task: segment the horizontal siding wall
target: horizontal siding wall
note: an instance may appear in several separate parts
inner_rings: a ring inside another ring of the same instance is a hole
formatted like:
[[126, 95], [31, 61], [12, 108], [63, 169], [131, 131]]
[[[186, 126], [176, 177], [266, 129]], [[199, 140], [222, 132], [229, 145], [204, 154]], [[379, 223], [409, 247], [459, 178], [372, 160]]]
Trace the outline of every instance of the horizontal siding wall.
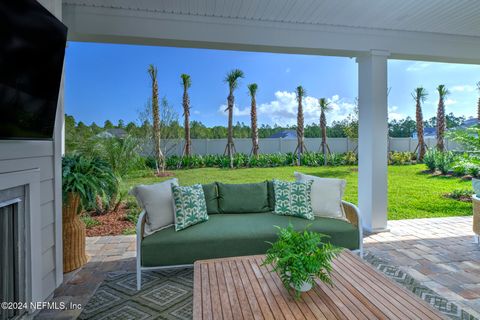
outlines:
[[[268, 138], [259, 139], [260, 153], [264, 154], [273, 153], [281, 153], [294, 152], [297, 144], [297, 139]], [[224, 154], [227, 139], [192, 139], [192, 150], [193, 154], [201, 155], [212, 154]], [[331, 152], [338, 153], [344, 153], [350, 151], [356, 151], [358, 144], [356, 139], [340, 138], [328, 138], [327, 141]], [[389, 138], [389, 150], [401, 152], [408, 151], [412, 152], [415, 151], [418, 141], [412, 138]], [[182, 155], [184, 144], [183, 140], [162, 140], [162, 149], [167, 156], [174, 155]], [[241, 153], [250, 154], [252, 146], [251, 139], [234, 139], [236, 151]], [[316, 152], [320, 150], [321, 138], [305, 138], [306, 150]], [[446, 138], [446, 146], [448, 150], [458, 151], [462, 151], [462, 147]], [[153, 155], [153, 145], [148, 145], [143, 148], [142, 155]], [[426, 138], [426, 143], [430, 148], [436, 145], [436, 138]]]
[[44, 298], [46, 298], [52, 294], [57, 285], [55, 275], [55, 221], [54, 200], [55, 196], [54, 189], [54, 143], [51, 141], [0, 141], [0, 173], [12, 172], [37, 168], [40, 169], [40, 196], [42, 220], [42, 242], [38, 244], [38, 248], [32, 248], [32, 250], [41, 250], [42, 254], [42, 278]]

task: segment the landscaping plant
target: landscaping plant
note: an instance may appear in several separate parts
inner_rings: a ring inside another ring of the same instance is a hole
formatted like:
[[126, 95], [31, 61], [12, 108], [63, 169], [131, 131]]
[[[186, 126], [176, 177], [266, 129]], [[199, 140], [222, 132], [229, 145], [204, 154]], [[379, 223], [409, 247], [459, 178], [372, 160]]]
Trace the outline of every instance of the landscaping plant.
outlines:
[[235, 148], [233, 138], [233, 111], [235, 98], [234, 95], [234, 90], [238, 87], [240, 78], [244, 78], [244, 74], [242, 70], [238, 69], [234, 69], [227, 74], [224, 80], [229, 86], [229, 94], [227, 98], [227, 109], [224, 111], [228, 111], [228, 125], [227, 144], [225, 150], [224, 155], [228, 155], [230, 162], [229, 167], [233, 169], [234, 163], [233, 157], [235, 153]]
[[418, 152], [418, 157], [419, 161], [422, 161], [425, 155], [426, 149], [426, 145], [424, 139], [424, 128], [422, 108], [422, 103], [424, 103], [428, 94], [426, 90], [422, 87], [417, 87], [412, 94], [412, 96], [416, 103], [416, 127], [418, 142], [416, 149]]
[[[64, 157], [62, 161], [62, 183], [63, 197], [62, 220], [63, 254], [63, 260], [64, 272], [69, 272], [82, 266], [88, 261], [85, 252], [85, 244], [86, 230], [85, 223], [79, 219], [79, 215], [82, 211], [82, 207], [86, 204], [92, 203], [98, 195], [103, 195], [114, 189], [118, 190], [118, 182], [110, 166], [103, 160], [96, 158], [89, 158], [78, 155], [70, 155]], [[92, 221], [85, 220], [88, 224]]]
[[188, 90], [191, 86], [191, 79], [190, 75], [186, 74], [181, 74], [183, 93], [183, 97], [182, 101], [183, 107], [184, 122], [185, 140], [184, 150], [183, 152], [184, 156], [191, 156], [191, 147], [192, 141], [191, 143], [190, 126], [190, 101], [188, 93]]
[[437, 149], [442, 152], [445, 151], [445, 147], [444, 140], [446, 128], [445, 109], [445, 99], [450, 93], [445, 86], [444, 84], [437, 86], [437, 90], [439, 95], [439, 99], [437, 111], [437, 119], [436, 124], [437, 126], [436, 131], [437, 145]]
[[325, 113], [329, 111], [330, 110], [329, 103], [326, 98], [320, 98], [319, 100], [320, 114], [320, 118], [321, 140], [322, 138], [321, 145], [321, 149], [323, 156], [324, 160], [324, 164], [326, 167], [327, 163], [327, 152], [330, 153], [330, 149], [327, 143], [327, 124], [326, 117]]
[[256, 157], [258, 156], [259, 148], [259, 139], [257, 123], [257, 114], [256, 97], [256, 93], [258, 89], [258, 85], [256, 83], [252, 83], [247, 86], [249, 91], [249, 94], [251, 98], [251, 113], [250, 111], [251, 119], [251, 127], [252, 151], [251, 153]]
[[425, 154], [423, 161], [424, 163], [427, 167], [429, 171], [434, 172], [436, 169], [436, 154], [439, 152], [435, 149], [429, 149]]
[[472, 189], [456, 189], [451, 192], [446, 194], [445, 193], [445, 197], [453, 199], [460, 201], [467, 202], [471, 202], [472, 195], [475, 193]]
[[71, 193], [79, 196], [81, 205], [86, 208], [96, 201], [96, 196], [109, 197], [118, 190], [118, 181], [110, 165], [100, 158], [91, 158], [75, 154], [65, 156], [62, 161], [62, 185], [64, 202], [67, 201], [68, 194]]
[[151, 104], [152, 110], [153, 132], [153, 138], [155, 149], [155, 159], [157, 163], [156, 168], [158, 174], [160, 174], [160, 171], [164, 172], [165, 166], [164, 161], [164, 157], [163, 153], [161, 149], [161, 130], [160, 123], [159, 98], [157, 76], [157, 68], [152, 64], [148, 67], [148, 72], [151, 78], [152, 84], [152, 91]]
[[435, 168], [441, 172], [443, 174], [447, 174], [452, 169], [455, 158], [453, 152], [449, 151], [444, 151], [446, 152], [436, 152], [435, 155]]
[[333, 269], [332, 261], [337, 254], [343, 250], [334, 246], [328, 242], [323, 242], [322, 239], [328, 236], [306, 230], [299, 232], [295, 231], [291, 224], [285, 228], [278, 227], [278, 240], [273, 243], [269, 242], [272, 246], [267, 251], [263, 266], [268, 265], [272, 266], [272, 272], [276, 272], [287, 290], [292, 288], [296, 299], [300, 298], [301, 291], [299, 290], [303, 285], [307, 284], [311, 286], [315, 284], [315, 277], [328, 284], [333, 284], [330, 275]]
[[296, 130], [297, 136], [297, 145], [294, 153], [298, 155], [297, 161], [297, 165], [301, 165], [301, 158], [306, 150], [305, 146], [304, 133], [304, 121], [303, 104], [303, 100], [306, 94], [305, 89], [301, 86], [296, 87], [296, 99], [298, 104], [297, 115], [297, 126]]

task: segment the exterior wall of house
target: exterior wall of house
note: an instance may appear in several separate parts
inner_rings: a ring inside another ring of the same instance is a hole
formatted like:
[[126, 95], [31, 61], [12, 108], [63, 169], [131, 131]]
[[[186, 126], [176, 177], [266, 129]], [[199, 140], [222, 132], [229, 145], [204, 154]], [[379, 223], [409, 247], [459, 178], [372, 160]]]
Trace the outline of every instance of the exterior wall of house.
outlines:
[[37, 246], [30, 249], [34, 251], [40, 251], [42, 255], [42, 266], [33, 266], [41, 268], [42, 282], [42, 298], [46, 300], [53, 292], [53, 290], [62, 282], [57, 282], [56, 267], [56, 213], [55, 209], [57, 200], [55, 193], [55, 166], [54, 164], [55, 142], [51, 141], [0, 141], [0, 174], [4, 173], [28, 170], [33, 169], [39, 169], [40, 173], [41, 239], [41, 243], [36, 244]]
[[[35, 169], [40, 169], [40, 202], [41, 222], [41, 243], [36, 244], [30, 250], [41, 251], [42, 265], [35, 265], [34, 268], [41, 268], [42, 286], [42, 292], [41, 297], [45, 300], [52, 296], [54, 290], [62, 283], [63, 279], [61, 212], [62, 199], [61, 188], [61, 166], [63, 119], [64, 115], [63, 100], [63, 82], [62, 86], [56, 118], [54, 137], [53, 141], [0, 141], [0, 174], [5, 173]], [[61, 17], [61, 0], [41, 0], [40, 2], [50, 11], [54, 13], [57, 17]]]

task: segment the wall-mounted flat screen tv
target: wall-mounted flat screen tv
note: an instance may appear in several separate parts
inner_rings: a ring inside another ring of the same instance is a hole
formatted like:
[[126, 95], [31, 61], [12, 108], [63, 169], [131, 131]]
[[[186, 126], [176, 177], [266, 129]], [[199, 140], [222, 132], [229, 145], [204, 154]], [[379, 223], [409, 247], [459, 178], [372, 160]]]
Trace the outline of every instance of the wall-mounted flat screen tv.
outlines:
[[67, 34], [67, 27], [35, 0], [0, 1], [0, 140], [14, 139], [19, 140], [48, 140], [53, 138], [56, 112], [63, 66]]

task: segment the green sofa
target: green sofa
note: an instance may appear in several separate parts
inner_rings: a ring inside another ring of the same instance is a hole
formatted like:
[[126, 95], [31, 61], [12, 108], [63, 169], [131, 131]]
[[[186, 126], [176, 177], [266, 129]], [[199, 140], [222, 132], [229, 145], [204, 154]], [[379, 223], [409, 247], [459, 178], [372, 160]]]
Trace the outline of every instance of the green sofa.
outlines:
[[355, 205], [343, 201], [343, 207], [347, 220], [317, 217], [312, 221], [296, 217], [273, 214], [274, 202], [273, 185], [269, 182], [265, 182], [266, 188], [260, 184], [229, 185], [218, 183], [203, 185], [209, 217], [208, 221], [191, 226], [184, 230], [176, 232], [173, 226], [158, 231], [148, 236], [144, 236], [145, 212], [141, 213], [137, 225], [137, 288], [141, 288], [141, 270], [167, 267], [191, 265], [197, 260], [226, 257], [260, 254], [264, 254], [269, 247], [268, 241], [272, 242], [276, 240], [278, 230], [274, 226], [285, 227], [290, 223], [298, 230], [303, 230], [310, 224], [309, 230], [328, 235], [332, 244], [352, 250], [362, 252], [362, 233], [359, 213]]

